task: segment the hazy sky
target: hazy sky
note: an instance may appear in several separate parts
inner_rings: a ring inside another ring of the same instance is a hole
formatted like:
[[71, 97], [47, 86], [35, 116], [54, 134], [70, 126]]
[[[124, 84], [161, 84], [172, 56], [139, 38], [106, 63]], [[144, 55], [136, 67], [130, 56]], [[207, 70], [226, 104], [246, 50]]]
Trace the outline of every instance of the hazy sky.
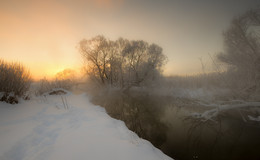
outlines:
[[165, 74], [181, 75], [198, 73], [201, 72], [201, 65], [199, 59], [201, 56], [206, 66], [211, 67], [208, 54], [214, 54], [222, 51], [222, 33], [229, 25], [231, 19], [236, 15], [241, 14], [247, 10], [260, 4], [260, 0], [0, 0], [0, 58], [10, 61], [19, 61], [25, 64], [31, 71], [34, 77], [49, 76], [66, 68], [74, 68], [82, 66], [82, 61], [79, 53], [77, 49], [78, 42], [83, 38], [88, 39], [97, 35], [103, 35], [108, 38], [114, 40], [120, 37], [126, 38], [132, 40], [136, 40], [140, 39], [160, 45], [163, 49], [169, 60], [165, 68]]

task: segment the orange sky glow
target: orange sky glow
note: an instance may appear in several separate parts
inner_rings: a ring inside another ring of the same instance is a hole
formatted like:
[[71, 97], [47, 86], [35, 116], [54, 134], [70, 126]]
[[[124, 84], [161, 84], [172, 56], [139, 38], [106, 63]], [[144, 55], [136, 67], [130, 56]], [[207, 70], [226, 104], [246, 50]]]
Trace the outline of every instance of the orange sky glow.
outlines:
[[[201, 72], [201, 64], [198, 58], [203, 58], [206, 65], [210, 67], [210, 59], [208, 53], [213, 54], [222, 50], [222, 31], [227, 28], [230, 21], [233, 16], [246, 10], [257, 3], [253, 0], [249, 2], [232, 0], [227, 4], [223, 4], [216, 2], [212, 4], [206, 1], [199, 0], [197, 5], [191, 1], [169, 1], [141, 0], [77, 0], [73, 1], [65, 0], [0, 0], [0, 58], [9, 61], [17, 61], [22, 63], [29, 68], [34, 78], [39, 79], [45, 77], [52, 77], [58, 72], [67, 68], [78, 69], [82, 66], [83, 62], [77, 48], [78, 42], [84, 38], [89, 39], [97, 35], [103, 35], [108, 38], [114, 40], [120, 37], [126, 38], [132, 40], [140, 39], [160, 45], [163, 49], [169, 60], [165, 68], [164, 75], [181, 75], [192, 74]], [[239, 5], [234, 10], [229, 9], [235, 4]]]

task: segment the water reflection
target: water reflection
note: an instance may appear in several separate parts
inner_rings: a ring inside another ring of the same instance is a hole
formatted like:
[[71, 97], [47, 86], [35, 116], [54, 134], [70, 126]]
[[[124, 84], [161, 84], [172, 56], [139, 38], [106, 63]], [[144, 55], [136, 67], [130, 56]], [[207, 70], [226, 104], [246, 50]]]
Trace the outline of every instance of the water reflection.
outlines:
[[219, 115], [214, 121], [203, 121], [190, 117], [189, 115], [194, 112], [202, 112], [210, 108], [203, 106], [195, 100], [180, 98], [176, 98], [164, 96], [156, 96], [137, 94], [129, 94], [116, 93], [105, 96], [98, 97], [92, 101], [106, 108], [107, 112], [113, 117], [122, 120], [126, 123], [127, 127], [135, 132], [141, 137], [148, 140], [153, 143], [156, 147], [160, 148], [163, 152], [177, 160], [191, 160], [196, 159], [207, 160], [211, 159], [212, 160], [228, 160], [233, 159], [240, 160], [245, 159], [258, 160], [260, 157], [260, 139], [258, 138], [260, 134], [260, 127], [259, 123], [247, 122], [243, 121], [240, 114], [237, 110], [231, 110]]

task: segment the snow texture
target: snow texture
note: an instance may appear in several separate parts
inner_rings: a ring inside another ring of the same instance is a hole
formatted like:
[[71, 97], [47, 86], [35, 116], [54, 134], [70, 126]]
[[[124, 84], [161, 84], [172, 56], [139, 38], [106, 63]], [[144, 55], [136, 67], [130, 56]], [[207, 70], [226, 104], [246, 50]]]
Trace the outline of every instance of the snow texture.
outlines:
[[47, 95], [40, 97], [34, 98], [29, 101], [23, 101], [19, 104], [13, 105], [0, 102], [0, 160], [56, 160], [60, 159], [65, 160], [126, 160], [170, 160], [171, 158], [167, 156], [149, 142], [140, 138], [134, 133], [127, 128], [123, 122], [112, 118], [105, 112], [104, 108], [91, 104], [85, 94], [78, 95], [69, 94], [67, 95]]
[[260, 116], [256, 117], [255, 117], [248, 115], [249, 120], [254, 121], [260, 122]]
[[[203, 121], [209, 121], [207, 120], [216, 121], [212, 118], [214, 118], [221, 113], [229, 110], [236, 109], [244, 108], [255, 107], [259, 109], [260, 107], [260, 102], [252, 102], [238, 101], [236, 101], [240, 103], [238, 104], [211, 104], [209, 105], [200, 103], [203, 105], [214, 109], [211, 109], [207, 110], [202, 113], [193, 113], [190, 115], [194, 118], [201, 119]], [[259, 117], [257, 118], [251, 117], [253, 116], [248, 116], [250, 120], [258, 121]]]

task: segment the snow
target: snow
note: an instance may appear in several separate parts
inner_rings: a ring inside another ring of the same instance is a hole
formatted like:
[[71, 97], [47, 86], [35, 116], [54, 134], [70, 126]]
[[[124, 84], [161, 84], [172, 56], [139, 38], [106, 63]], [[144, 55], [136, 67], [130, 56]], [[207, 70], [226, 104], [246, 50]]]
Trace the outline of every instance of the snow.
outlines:
[[154, 147], [151, 143], [138, 137], [135, 133], [127, 129], [123, 122], [110, 117], [102, 107], [96, 106], [91, 103], [85, 94], [78, 95], [70, 94], [65, 95], [47, 95], [40, 97], [36, 97], [28, 101], [22, 101], [19, 104], [13, 105], [0, 102], [0, 160], [55, 160], [59, 159], [68, 160], [79, 160], [83, 159], [96, 160], [145, 160], [170, 160], [171, 158], [164, 154], [158, 149]]
[[[211, 109], [207, 110], [202, 113], [193, 113], [190, 115], [194, 118], [201, 119], [203, 121], [209, 121], [207, 120], [216, 121], [212, 118], [214, 118], [221, 113], [222, 113], [229, 110], [236, 109], [247, 108], [254, 107], [258, 109], [259, 111], [260, 106], [260, 102], [254, 102], [236, 101], [232, 101], [232, 103], [237, 102], [234, 104], [206, 104], [200, 103], [201, 105], [209, 107], [214, 109]], [[250, 120], [258, 121], [258, 118], [260, 122], [260, 117], [256, 118], [252, 117], [253, 116], [248, 116]], [[244, 121], [246, 121], [243, 116]]]
[[249, 120], [254, 121], [260, 122], [260, 116], [256, 117], [255, 117], [248, 115]]

